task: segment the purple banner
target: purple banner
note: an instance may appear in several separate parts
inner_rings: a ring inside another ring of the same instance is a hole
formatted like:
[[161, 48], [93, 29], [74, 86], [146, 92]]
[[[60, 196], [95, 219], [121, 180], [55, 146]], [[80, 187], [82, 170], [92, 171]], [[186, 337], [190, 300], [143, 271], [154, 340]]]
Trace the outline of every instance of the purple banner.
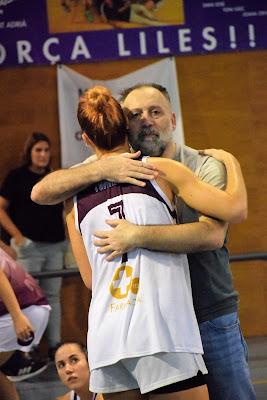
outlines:
[[236, 0], [220, 1], [178, 0], [149, 1], [145, 2], [117, 0], [0, 0], [0, 67], [39, 65], [47, 64], [103, 61], [118, 59], [184, 55], [266, 49], [267, 45], [267, 2], [263, 0]]

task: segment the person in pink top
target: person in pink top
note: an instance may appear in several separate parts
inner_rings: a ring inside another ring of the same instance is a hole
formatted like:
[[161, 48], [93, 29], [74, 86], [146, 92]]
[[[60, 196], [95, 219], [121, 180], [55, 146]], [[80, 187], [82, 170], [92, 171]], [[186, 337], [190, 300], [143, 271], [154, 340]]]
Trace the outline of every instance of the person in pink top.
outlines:
[[[0, 244], [0, 396], [1, 400], [18, 400], [19, 398], [14, 385], [8, 377], [7, 366], [10, 361], [15, 350], [19, 350], [28, 353], [32, 346], [38, 345], [47, 325], [50, 311], [50, 307], [47, 302], [46, 298], [38, 284], [9, 254], [2, 249]], [[18, 371], [18, 381], [23, 375], [23, 379], [33, 376], [43, 371], [47, 367], [46, 363], [36, 362], [29, 358], [24, 358], [24, 365], [17, 365], [21, 372]], [[27, 369], [27, 375], [25, 375], [25, 369]]]

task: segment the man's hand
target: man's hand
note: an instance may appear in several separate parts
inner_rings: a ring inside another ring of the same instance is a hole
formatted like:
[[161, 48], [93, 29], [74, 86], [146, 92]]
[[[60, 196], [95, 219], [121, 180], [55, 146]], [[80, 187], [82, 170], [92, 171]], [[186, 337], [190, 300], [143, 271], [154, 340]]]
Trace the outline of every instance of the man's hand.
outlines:
[[106, 157], [96, 160], [96, 157], [90, 157], [85, 162], [74, 168], [58, 170], [52, 172], [47, 175], [34, 186], [31, 193], [31, 199], [38, 204], [49, 205], [57, 204], [64, 201], [73, 196], [90, 185], [103, 180], [108, 180], [112, 182], [127, 183], [134, 184], [140, 186], [146, 186], [145, 180], [150, 180], [156, 178], [158, 174], [155, 167], [147, 163], [134, 159], [140, 156], [140, 151], [133, 153], [127, 153], [111, 157]]
[[148, 180], [155, 179], [158, 174], [156, 167], [148, 163], [140, 161], [134, 159], [139, 157], [141, 153], [139, 151], [134, 153], [124, 153], [120, 155], [101, 159], [102, 166], [101, 171], [102, 178], [112, 182], [127, 183], [133, 184], [139, 186], [144, 186], [147, 184], [142, 180]]
[[106, 223], [114, 229], [103, 231], [98, 231], [94, 232], [94, 236], [98, 239], [94, 239], [94, 243], [98, 248], [97, 252], [101, 254], [108, 253], [107, 258], [106, 256], [107, 261], [111, 261], [116, 258], [120, 256], [126, 252], [136, 247], [134, 242], [135, 240], [135, 236], [138, 226], [131, 223], [123, 219], [117, 220], [106, 220]]

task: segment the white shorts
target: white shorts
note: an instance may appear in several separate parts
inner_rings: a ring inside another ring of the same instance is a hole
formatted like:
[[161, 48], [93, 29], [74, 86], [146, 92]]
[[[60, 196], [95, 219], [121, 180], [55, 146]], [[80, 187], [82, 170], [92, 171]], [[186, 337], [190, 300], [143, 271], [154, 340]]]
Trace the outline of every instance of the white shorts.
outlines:
[[120, 392], [135, 389], [139, 389], [142, 394], [173, 383], [185, 380], [197, 375], [199, 371], [206, 375], [207, 371], [201, 354], [183, 353], [158, 353], [152, 355], [121, 360], [115, 364], [92, 370], [90, 377], [90, 391], [97, 393], [109, 393]]
[[30, 321], [34, 328], [34, 340], [30, 345], [26, 346], [22, 346], [17, 343], [17, 337], [14, 328], [13, 322], [10, 314], [6, 314], [0, 317], [0, 352], [5, 352], [15, 350], [19, 350], [24, 352], [28, 352], [33, 345], [38, 345], [44, 332], [48, 322], [50, 311], [50, 306], [43, 306], [33, 305], [21, 310]]

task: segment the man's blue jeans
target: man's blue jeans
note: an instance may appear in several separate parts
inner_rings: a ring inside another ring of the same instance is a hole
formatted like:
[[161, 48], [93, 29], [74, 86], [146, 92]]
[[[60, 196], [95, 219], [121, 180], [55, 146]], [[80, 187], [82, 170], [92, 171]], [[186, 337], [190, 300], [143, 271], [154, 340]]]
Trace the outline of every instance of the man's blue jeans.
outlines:
[[210, 400], [255, 400], [256, 396], [251, 381], [250, 373], [247, 360], [248, 360], [247, 346], [241, 332], [237, 313], [235, 312], [199, 324], [200, 331], [204, 350], [204, 358], [209, 374], [207, 380], [208, 389], [209, 389]]

